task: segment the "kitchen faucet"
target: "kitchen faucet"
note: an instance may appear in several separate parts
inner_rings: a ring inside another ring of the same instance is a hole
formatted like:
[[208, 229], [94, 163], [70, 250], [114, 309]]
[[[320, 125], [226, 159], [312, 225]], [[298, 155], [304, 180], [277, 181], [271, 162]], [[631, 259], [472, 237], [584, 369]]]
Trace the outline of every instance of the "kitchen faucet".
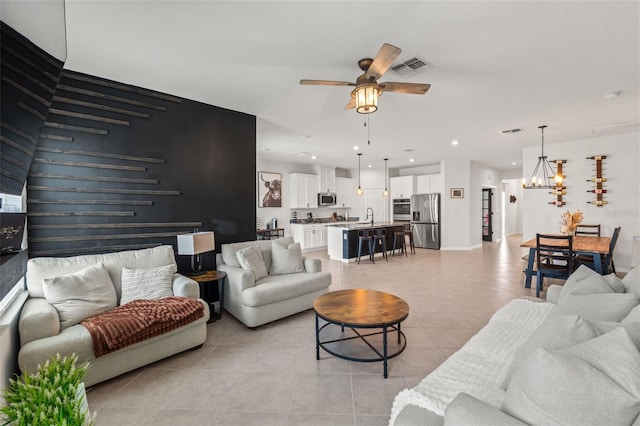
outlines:
[[369, 219], [369, 211], [371, 211], [371, 224], [373, 227], [374, 223], [374, 216], [373, 209], [370, 207], [369, 206], [366, 210], [366, 216], [365, 220]]

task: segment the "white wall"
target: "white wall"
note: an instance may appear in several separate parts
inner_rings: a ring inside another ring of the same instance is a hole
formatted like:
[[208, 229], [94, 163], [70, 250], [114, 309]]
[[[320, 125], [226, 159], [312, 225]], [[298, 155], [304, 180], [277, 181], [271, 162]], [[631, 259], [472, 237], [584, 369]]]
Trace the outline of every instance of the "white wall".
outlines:
[[[522, 209], [523, 201], [521, 179], [507, 179], [503, 180], [505, 191], [506, 201], [504, 214], [505, 218], [505, 231], [506, 235], [510, 235], [522, 232]], [[515, 203], [510, 203], [509, 198], [512, 195], [516, 197]]]
[[0, 5], [0, 15], [3, 21], [38, 46], [59, 60], [65, 61], [67, 56], [65, 17], [65, 7], [64, 0], [1, 0]]
[[[471, 185], [471, 162], [468, 160], [447, 160], [442, 162], [442, 170], [444, 186], [444, 193], [441, 200], [441, 249], [446, 250], [465, 250], [471, 247], [470, 235], [471, 205], [471, 199], [470, 195]], [[450, 188], [464, 188], [464, 198], [450, 198]], [[478, 217], [481, 217], [478, 211]]]
[[[567, 203], [562, 209], [547, 203], [555, 198], [545, 190], [523, 190], [523, 238], [527, 240], [535, 237], [536, 232], [560, 233], [560, 214], [566, 210], [574, 211], [579, 209], [584, 212], [584, 224], [601, 224], [603, 235], [612, 235], [614, 228], [618, 226], [622, 228], [614, 255], [616, 270], [624, 271], [629, 269], [633, 235], [640, 235], [640, 134], [635, 132], [619, 135], [614, 135], [547, 145], [544, 150], [550, 159], [567, 159], [564, 169], [566, 177], [567, 194], [564, 198]], [[595, 186], [585, 180], [593, 175], [594, 161], [585, 158], [594, 155], [606, 155], [604, 162], [604, 175], [608, 181], [604, 186], [608, 192], [604, 197], [609, 203], [602, 207], [597, 207], [586, 202], [595, 198], [594, 194], [585, 192]], [[532, 147], [523, 149], [523, 172], [527, 178], [535, 166], [539, 152], [539, 147]]]

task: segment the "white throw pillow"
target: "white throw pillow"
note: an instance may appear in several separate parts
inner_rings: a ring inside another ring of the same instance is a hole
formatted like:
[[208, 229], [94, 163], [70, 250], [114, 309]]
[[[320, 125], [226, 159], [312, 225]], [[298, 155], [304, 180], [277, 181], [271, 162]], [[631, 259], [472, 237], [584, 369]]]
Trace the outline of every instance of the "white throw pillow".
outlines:
[[635, 307], [634, 307], [624, 319], [623, 318], [621, 322], [622, 324], [635, 323], [640, 323], [640, 305], [639, 305]]
[[300, 243], [296, 243], [285, 245], [276, 240], [272, 241], [272, 254], [270, 275], [278, 275], [304, 272], [302, 253]]
[[558, 299], [558, 303], [565, 297], [569, 295], [573, 289], [579, 285], [581, 281], [586, 279], [595, 275], [600, 276], [595, 271], [591, 269], [584, 265], [580, 265], [580, 267], [569, 276], [562, 287], [562, 289]]
[[508, 387], [502, 405], [502, 409], [513, 416], [528, 424], [574, 424], [579, 425], [631, 424], [640, 413], [640, 354], [625, 329], [620, 327], [601, 336], [571, 347], [557, 351], [541, 349], [537, 349], [528, 357], [527, 361], [514, 375]]
[[85, 319], [116, 307], [117, 298], [114, 286], [105, 267], [101, 262], [71, 274], [57, 277], [43, 279], [43, 290], [46, 300], [55, 307], [59, 314], [61, 330], [79, 323]]
[[577, 314], [591, 320], [602, 321], [610, 321], [619, 322], [626, 317], [631, 310], [639, 304], [639, 299], [635, 294], [621, 293], [603, 293], [599, 294], [591, 294], [577, 295], [571, 294], [559, 302], [557, 306], [553, 308], [551, 315], [562, 315]]
[[251, 246], [240, 249], [236, 253], [238, 262], [243, 269], [253, 271], [256, 281], [268, 275], [268, 273], [264, 259], [261, 250], [257, 247]]
[[134, 300], [143, 299], [158, 299], [166, 297], [173, 296], [172, 286], [173, 282], [174, 265], [166, 265], [161, 267], [137, 269], [122, 268], [122, 292], [120, 301], [120, 305], [123, 305]]
[[615, 293], [616, 291], [605, 277], [598, 274], [595, 274], [578, 282], [568, 291], [564, 293], [564, 297], [559, 302], [571, 295], [597, 294], [604, 293]]

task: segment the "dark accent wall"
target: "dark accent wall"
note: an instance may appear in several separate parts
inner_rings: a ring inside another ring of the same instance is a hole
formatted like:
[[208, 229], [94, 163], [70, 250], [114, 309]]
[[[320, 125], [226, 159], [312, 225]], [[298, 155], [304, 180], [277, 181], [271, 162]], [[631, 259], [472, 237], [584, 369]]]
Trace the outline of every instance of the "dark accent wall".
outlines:
[[[197, 229], [214, 231], [218, 249], [221, 243], [255, 239], [256, 204], [255, 153], [256, 122], [253, 116], [141, 88], [70, 71], [64, 70], [46, 119], [27, 182], [28, 224], [30, 256], [82, 254], [148, 247], [163, 244], [176, 244], [176, 235]], [[213, 254], [204, 255], [204, 268], [214, 268]]]
[[0, 77], [1, 102], [0, 109], [0, 192], [16, 195], [21, 195], [36, 147], [42, 125], [51, 103], [62, 68], [64, 64], [45, 52], [5, 23], [0, 21], [0, 38], [1, 42], [0, 59], [1, 66]]

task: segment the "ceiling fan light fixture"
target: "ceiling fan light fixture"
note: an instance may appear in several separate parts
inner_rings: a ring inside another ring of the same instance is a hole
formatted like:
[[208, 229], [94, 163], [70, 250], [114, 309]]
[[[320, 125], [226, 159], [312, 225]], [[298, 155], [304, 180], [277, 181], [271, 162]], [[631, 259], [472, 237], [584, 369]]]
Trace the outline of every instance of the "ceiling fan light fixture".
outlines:
[[352, 92], [356, 102], [356, 110], [358, 113], [365, 114], [373, 113], [377, 110], [378, 98], [381, 95], [379, 86], [376, 84], [370, 83], [372, 84], [361, 84]]

